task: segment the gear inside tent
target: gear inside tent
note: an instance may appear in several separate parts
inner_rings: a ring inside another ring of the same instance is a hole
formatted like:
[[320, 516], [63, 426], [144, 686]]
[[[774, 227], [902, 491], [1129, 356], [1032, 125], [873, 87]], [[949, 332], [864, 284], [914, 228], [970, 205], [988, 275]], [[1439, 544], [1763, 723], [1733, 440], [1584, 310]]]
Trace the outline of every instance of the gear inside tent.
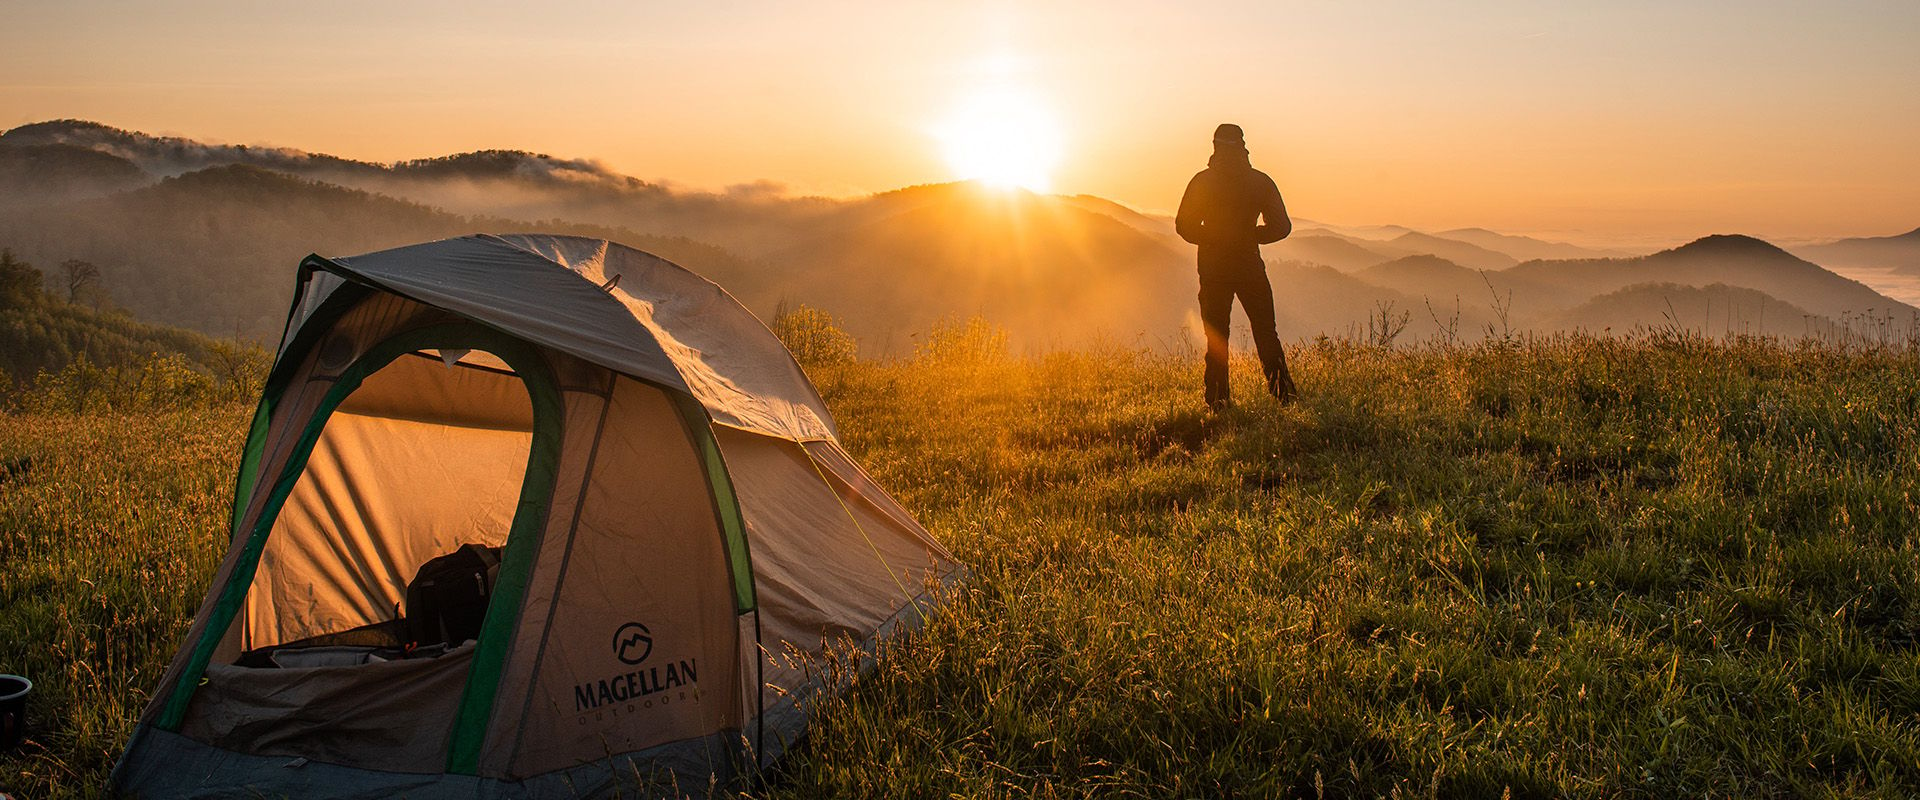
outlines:
[[838, 645], [865, 648], [919, 621], [961, 569], [950, 554], [843, 451], [822, 399], [778, 339], [722, 289], [677, 265], [616, 243], [571, 237], [485, 234], [302, 264], [292, 311], [242, 455], [227, 557], [113, 774], [115, 791], [133, 796], [580, 797], [726, 786], [772, 762], [805, 731], [810, 701], [828, 690], [805, 660]]

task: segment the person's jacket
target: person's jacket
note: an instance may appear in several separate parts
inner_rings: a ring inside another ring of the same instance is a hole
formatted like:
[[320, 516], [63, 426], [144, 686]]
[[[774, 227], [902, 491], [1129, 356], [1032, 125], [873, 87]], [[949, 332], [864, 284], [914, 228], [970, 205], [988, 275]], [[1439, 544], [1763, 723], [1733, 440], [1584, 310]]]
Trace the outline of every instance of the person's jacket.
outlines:
[[1264, 264], [1257, 247], [1284, 239], [1292, 232], [1292, 224], [1277, 186], [1267, 174], [1253, 168], [1244, 149], [1218, 145], [1208, 168], [1195, 175], [1188, 186], [1176, 215], [1176, 231], [1185, 240], [1198, 246], [1198, 265], [1201, 282], [1225, 282], [1264, 279]]

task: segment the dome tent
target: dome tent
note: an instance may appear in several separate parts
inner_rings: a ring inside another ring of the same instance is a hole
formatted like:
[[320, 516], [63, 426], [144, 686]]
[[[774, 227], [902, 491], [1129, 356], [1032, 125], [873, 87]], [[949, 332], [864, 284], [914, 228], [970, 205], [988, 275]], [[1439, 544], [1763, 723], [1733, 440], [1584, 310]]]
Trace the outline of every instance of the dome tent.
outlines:
[[[302, 264], [288, 325], [249, 435], [238, 478], [229, 553], [113, 773], [114, 790], [134, 796], [581, 797], [671, 787], [696, 794], [773, 760], [804, 731], [809, 699], [827, 687], [797, 659], [845, 641], [864, 646], [918, 621], [938, 585], [960, 576], [955, 559], [845, 454], [823, 401], [776, 337], [719, 287], [676, 265], [615, 243], [573, 237], [480, 235]], [[478, 594], [466, 632], [443, 605]], [[480, 561], [428, 575], [469, 551]]]

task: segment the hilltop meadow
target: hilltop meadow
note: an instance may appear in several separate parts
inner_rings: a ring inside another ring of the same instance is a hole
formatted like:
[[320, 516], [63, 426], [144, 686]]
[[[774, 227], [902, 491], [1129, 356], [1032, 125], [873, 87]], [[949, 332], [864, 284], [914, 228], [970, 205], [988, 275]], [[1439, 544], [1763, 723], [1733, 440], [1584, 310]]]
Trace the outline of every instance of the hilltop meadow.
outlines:
[[[987, 324], [943, 325], [902, 358], [861, 359], [825, 317], [805, 312], [777, 322], [839, 419], [847, 449], [969, 567], [970, 575], [921, 631], [892, 643], [850, 693], [820, 706], [811, 735], [756, 791], [770, 797], [1427, 797], [1916, 796], [1920, 778], [1920, 349], [1913, 337], [1820, 343], [1647, 331], [1625, 338], [1493, 336], [1477, 342], [1296, 341], [1289, 352], [1304, 398], [1284, 408], [1257, 392], [1255, 365], [1240, 357], [1235, 410], [1210, 416], [1200, 403], [1198, 355], [1101, 346], [1023, 357]], [[0, 657], [36, 681], [29, 741], [0, 759], [0, 787], [24, 797], [94, 797], [222, 556], [232, 477], [257, 381], [173, 361], [171, 378], [84, 364], [22, 383], [0, 420]]]

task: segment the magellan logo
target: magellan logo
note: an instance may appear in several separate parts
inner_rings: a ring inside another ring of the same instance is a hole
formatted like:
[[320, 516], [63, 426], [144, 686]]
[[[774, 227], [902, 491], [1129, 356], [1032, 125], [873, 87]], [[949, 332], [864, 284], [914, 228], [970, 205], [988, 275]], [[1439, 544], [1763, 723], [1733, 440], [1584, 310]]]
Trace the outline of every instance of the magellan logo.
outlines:
[[699, 701], [697, 666], [694, 658], [678, 658], [670, 652], [650, 666], [639, 666], [653, 654], [654, 638], [647, 625], [628, 621], [617, 628], [612, 641], [612, 654], [621, 663], [632, 670], [574, 686], [575, 711], [617, 714], [640, 711], [679, 701]]
[[614, 654], [619, 661], [628, 665], [637, 665], [645, 661], [652, 651], [652, 640], [651, 633], [645, 625], [635, 622], [628, 622], [617, 629], [613, 642]]

